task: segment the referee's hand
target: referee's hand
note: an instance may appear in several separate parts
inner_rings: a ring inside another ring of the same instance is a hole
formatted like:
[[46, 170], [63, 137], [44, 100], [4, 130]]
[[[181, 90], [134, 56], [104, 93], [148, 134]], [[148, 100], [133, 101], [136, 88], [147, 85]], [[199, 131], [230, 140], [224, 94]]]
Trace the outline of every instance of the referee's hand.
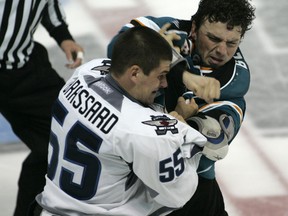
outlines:
[[61, 43], [61, 47], [65, 54], [68, 61], [68, 62], [66, 65], [67, 68], [73, 69], [81, 65], [83, 61], [84, 57], [84, 53], [83, 48], [72, 40], [65, 40]]

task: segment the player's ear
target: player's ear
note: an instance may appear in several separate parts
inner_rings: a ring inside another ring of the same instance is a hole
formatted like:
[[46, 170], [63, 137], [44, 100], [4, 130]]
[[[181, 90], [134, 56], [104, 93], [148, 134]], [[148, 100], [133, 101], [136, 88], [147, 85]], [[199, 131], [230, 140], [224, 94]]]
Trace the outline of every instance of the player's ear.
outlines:
[[195, 35], [197, 35], [196, 32], [196, 25], [195, 21], [192, 21], [191, 34], [192, 37], [195, 41], [197, 36]]
[[142, 73], [143, 73], [142, 69], [137, 65], [132, 65], [129, 69], [130, 78], [132, 81], [132, 82], [136, 83], [139, 79], [140, 78]]

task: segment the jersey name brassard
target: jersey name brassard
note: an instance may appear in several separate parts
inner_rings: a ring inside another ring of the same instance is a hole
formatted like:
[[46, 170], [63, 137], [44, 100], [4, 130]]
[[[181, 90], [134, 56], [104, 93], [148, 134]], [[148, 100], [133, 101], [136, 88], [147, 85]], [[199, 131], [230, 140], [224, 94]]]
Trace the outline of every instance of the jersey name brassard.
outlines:
[[109, 59], [96, 59], [79, 67], [61, 90], [53, 108], [53, 116], [49, 146], [48, 169], [44, 191], [37, 196], [37, 202], [49, 212], [58, 215], [110, 215], [125, 216], [166, 215], [174, 209], [183, 206], [191, 197], [196, 189], [198, 179], [196, 171], [199, 162], [200, 154], [192, 155], [193, 150], [198, 146], [203, 146], [206, 140], [200, 133], [169, 115], [143, 106], [122, 90], [109, 74], [105, 76], [109, 68]]

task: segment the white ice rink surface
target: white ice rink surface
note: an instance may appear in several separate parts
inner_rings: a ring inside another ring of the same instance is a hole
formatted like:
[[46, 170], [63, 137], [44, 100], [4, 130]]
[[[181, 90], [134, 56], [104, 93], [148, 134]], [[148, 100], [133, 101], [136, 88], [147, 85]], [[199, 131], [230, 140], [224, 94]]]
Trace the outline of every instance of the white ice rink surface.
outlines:
[[[257, 17], [252, 30], [247, 33], [241, 47], [252, 72], [251, 88], [247, 96], [247, 113], [243, 126], [231, 146], [229, 154], [224, 160], [217, 163], [216, 171], [218, 180], [223, 192], [226, 206], [230, 216], [288, 216], [288, 134], [287, 118], [288, 104], [286, 95], [288, 82], [286, 61], [288, 53], [288, 46], [285, 39], [288, 32], [286, 21], [281, 24], [281, 20], [277, 11], [286, 11], [288, 7], [286, 1], [280, 0], [278, 6], [271, 2], [255, 1], [251, 2], [257, 6], [256, 13]], [[66, 11], [68, 23], [71, 31], [77, 41], [85, 47], [85, 61], [105, 56], [106, 46], [111, 38], [122, 25], [134, 17], [146, 15], [163, 16], [174, 16], [179, 18], [188, 19], [197, 9], [198, 1], [188, 0], [182, 0], [177, 2], [170, 0], [161, 1], [149, 0], [109, 0], [105, 1], [95, 0], [63, 0], [63, 5]], [[22, 148], [8, 151], [0, 145], [0, 216], [8, 216], [12, 215], [16, 197], [18, 177], [22, 161], [28, 153], [28, 149]], [[52, 62], [63, 77], [68, 78], [71, 72], [64, 68], [65, 60], [55, 43], [41, 27], [36, 33], [36, 39], [48, 47]], [[285, 33], [283, 29], [276, 27], [280, 24], [287, 27]], [[60, 57], [52, 59], [54, 54]], [[182, 7], [178, 6], [181, 1]], [[284, 12], [281, 17], [285, 16]]]

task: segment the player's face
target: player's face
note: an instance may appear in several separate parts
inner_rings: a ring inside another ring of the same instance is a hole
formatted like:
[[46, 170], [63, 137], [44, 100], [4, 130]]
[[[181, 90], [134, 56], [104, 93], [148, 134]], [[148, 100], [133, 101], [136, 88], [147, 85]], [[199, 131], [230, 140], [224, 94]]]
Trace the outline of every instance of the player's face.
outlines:
[[144, 104], [148, 105], [153, 103], [157, 92], [159, 89], [168, 87], [167, 86], [167, 81], [166, 76], [170, 69], [170, 65], [171, 61], [160, 61], [160, 66], [152, 70], [148, 76], [143, 73], [139, 74], [140, 77], [137, 88], [137, 99]]
[[229, 29], [227, 29], [227, 23], [215, 22], [210, 23], [207, 19], [200, 27], [197, 32], [193, 31], [194, 28], [192, 26], [192, 37], [194, 37], [196, 45], [196, 48], [201, 57], [204, 64], [213, 68], [218, 68], [226, 63], [232, 58], [236, 51], [240, 43], [241, 39], [241, 27], [239, 26]]

